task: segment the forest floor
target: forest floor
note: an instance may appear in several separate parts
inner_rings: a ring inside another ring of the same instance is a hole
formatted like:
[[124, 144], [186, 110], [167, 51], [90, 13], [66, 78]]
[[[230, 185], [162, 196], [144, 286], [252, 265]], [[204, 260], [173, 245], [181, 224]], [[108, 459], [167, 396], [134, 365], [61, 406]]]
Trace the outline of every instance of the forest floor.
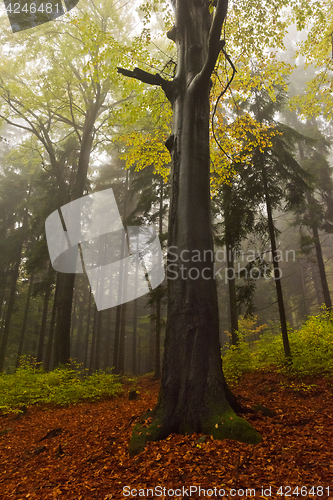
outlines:
[[0, 416], [0, 499], [102, 500], [132, 498], [175, 499], [223, 498], [298, 499], [302, 498], [319, 499], [333, 498], [333, 379], [322, 378], [306, 379], [287, 378], [275, 372], [257, 372], [246, 376], [233, 391], [244, 398], [242, 402], [250, 406], [261, 404], [275, 412], [274, 416], [264, 416], [261, 411], [246, 417], [264, 438], [261, 444], [253, 446], [227, 440], [222, 442], [198, 435], [183, 436], [173, 435], [162, 441], [148, 444], [144, 452], [130, 459], [127, 449], [132, 429], [140, 414], [155, 405], [159, 386], [150, 376], [139, 378], [136, 387], [140, 392], [139, 400], [128, 401], [129, 385], [124, 385], [123, 396], [91, 403], [81, 403], [66, 407], [34, 406], [28, 408], [25, 414]]

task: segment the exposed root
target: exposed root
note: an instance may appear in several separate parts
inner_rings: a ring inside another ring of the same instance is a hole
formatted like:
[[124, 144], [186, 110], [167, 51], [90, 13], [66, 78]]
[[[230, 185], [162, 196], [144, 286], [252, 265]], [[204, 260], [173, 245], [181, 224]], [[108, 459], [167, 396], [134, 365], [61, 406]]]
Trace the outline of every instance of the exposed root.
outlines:
[[191, 430], [188, 425], [184, 433], [184, 425], [179, 424], [178, 430], [173, 425], [169, 427], [163, 423], [157, 412], [154, 417], [152, 411], [142, 417], [143, 423], [135, 425], [129, 447], [129, 455], [133, 456], [143, 451], [148, 441], [156, 441], [164, 439], [171, 433], [188, 434], [200, 432], [204, 434], [209, 435], [218, 440], [230, 439], [251, 444], [259, 444], [262, 440], [260, 434], [245, 420], [237, 415], [231, 410], [228, 412], [224, 412], [223, 415], [212, 415], [200, 423], [200, 431], [198, 428]]

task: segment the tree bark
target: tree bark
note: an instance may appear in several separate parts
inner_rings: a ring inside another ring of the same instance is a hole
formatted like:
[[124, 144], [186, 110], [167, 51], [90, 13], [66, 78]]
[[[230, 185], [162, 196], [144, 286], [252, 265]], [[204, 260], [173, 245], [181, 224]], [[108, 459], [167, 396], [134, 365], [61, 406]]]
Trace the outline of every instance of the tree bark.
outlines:
[[95, 353], [94, 370], [99, 372], [100, 368], [100, 355], [101, 345], [102, 329], [102, 325], [103, 315], [104, 311], [97, 311], [96, 319], [97, 323], [96, 328], [96, 334]]
[[11, 321], [12, 315], [14, 308], [16, 296], [17, 281], [19, 276], [19, 269], [21, 261], [22, 252], [24, 240], [24, 235], [26, 220], [25, 221], [22, 228], [19, 229], [22, 231], [22, 236], [17, 248], [15, 260], [11, 273], [12, 275], [10, 292], [9, 296], [8, 305], [5, 316], [5, 324], [2, 337], [0, 349], [0, 374], [4, 368], [5, 359], [5, 355], [7, 347], [9, 335]]
[[121, 307], [120, 333], [119, 340], [119, 346], [118, 365], [116, 373], [121, 374], [123, 374], [125, 370], [125, 353], [126, 331], [126, 321], [127, 307], [127, 303], [123, 303]]
[[97, 327], [98, 315], [98, 311], [96, 305], [94, 307], [94, 315], [93, 324], [92, 337], [90, 355], [89, 371], [89, 375], [90, 375], [94, 372], [95, 368], [95, 362], [96, 342], [96, 335]]
[[84, 369], [88, 368], [88, 354], [89, 342], [90, 324], [91, 310], [92, 294], [90, 286], [89, 289], [89, 295], [88, 310], [87, 315], [85, 337], [84, 354], [83, 365]]
[[49, 286], [46, 290], [44, 298], [44, 300], [42, 318], [40, 331], [36, 362], [41, 364], [42, 363], [43, 355], [44, 344], [45, 338], [48, 309], [49, 301], [52, 289], [51, 290], [51, 286]]
[[279, 312], [282, 336], [284, 351], [287, 362], [291, 363], [291, 354], [288, 334], [286, 317], [283, 296], [281, 281], [281, 278], [278, 260], [275, 233], [275, 229], [272, 214], [272, 208], [268, 188], [265, 168], [262, 166], [262, 173], [266, 203], [269, 233], [270, 237], [272, 255], [274, 272], [274, 277], [276, 288]]
[[0, 272], [0, 277], [1, 281], [0, 286], [0, 322], [2, 319], [4, 302], [4, 298], [6, 290], [8, 275], [8, 269], [6, 268]]
[[74, 290], [75, 274], [69, 274], [59, 273], [59, 278], [57, 286], [59, 286], [59, 291], [56, 309], [56, 320], [54, 352], [54, 367], [61, 365], [67, 365], [70, 361], [70, 334], [71, 324], [72, 302]]
[[24, 340], [28, 317], [30, 302], [31, 295], [34, 276], [34, 272], [32, 272], [30, 277], [29, 284], [27, 299], [24, 314], [21, 330], [19, 346], [17, 354], [16, 365], [16, 369], [18, 368], [20, 363], [20, 359], [22, 355], [23, 347]]
[[[137, 375], [138, 372], [137, 367], [137, 330], [138, 308], [138, 303], [137, 299], [134, 299], [133, 306], [133, 326], [132, 347], [132, 371], [133, 375]], [[136, 282], [137, 280], [137, 272], [136, 274]]]
[[[119, 349], [120, 331], [120, 327], [121, 311], [122, 305], [118, 304], [116, 308], [115, 330], [114, 344], [113, 359], [114, 373], [119, 373], [118, 369], [119, 365], [118, 358], [119, 360]], [[122, 274], [122, 264], [120, 264], [121, 269], [120, 276], [120, 280], [119, 287], [122, 280], [121, 276]]]
[[[161, 359], [160, 353], [161, 321], [161, 305], [163, 289], [161, 283], [156, 290], [156, 320], [155, 343], [155, 367], [154, 376], [155, 380], [159, 380], [161, 377]], [[161, 241], [163, 231], [163, 199], [164, 189], [163, 191], [164, 181], [162, 177], [160, 179], [159, 208], [159, 237]]]
[[46, 351], [44, 365], [44, 370], [49, 371], [53, 368], [52, 359], [52, 347], [54, 344], [55, 320], [56, 322], [56, 309], [58, 298], [59, 289], [58, 286], [59, 281], [60, 273], [57, 273], [56, 284], [53, 303], [52, 310], [50, 325]]
[[159, 380], [161, 378], [160, 345], [161, 320], [161, 285], [159, 285], [156, 290], [157, 294], [156, 301], [156, 316], [155, 339], [155, 357], [154, 378], [155, 380]]
[[156, 312], [155, 305], [151, 303], [150, 308], [149, 329], [149, 346], [147, 364], [147, 370], [149, 373], [153, 372], [154, 368], [155, 350], [155, 333], [156, 335], [155, 328], [156, 324], [155, 320]]
[[237, 306], [236, 283], [234, 267], [234, 247], [232, 239], [233, 229], [232, 224], [230, 204], [232, 193], [232, 186], [226, 185], [223, 188], [223, 206], [224, 216], [225, 234], [224, 239], [227, 256], [227, 270], [228, 288], [229, 298], [230, 324], [232, 345], [237, 345], [239, 341], [237, 331], [238, 333], [238, 313]]
[[[145, 72], [134, 70], [130, 76], [159, 85], [163, 88], [173, 107], [173, 134], [167, 145], [172, 155], [172, 177], [169, 222], [169, 248], [173, 247], [173, 256], [168, 252], [168, 312], [161, 384], [157, 407], [148, 415], [154, 418], [148, 427], [139, 424], [134, 428], [129, 450], [132, 455], [142, 451], [146, 442], [165, 438], [171, 433], [205, 433], [217, 439], [229, 438], [253, 443], [261, 440], [259, 434], [244, 420], [236, 415], [233, 410], [234, 402], [229, 394], [222, 370], [219, 343], [218, 305], [214, 266], [210, 203], [209, 103], [210, 77], [224, 42], [220, 40], [221, 29], [227, 13], [227, 0], [218, 0], [213, 21], [207, 0], [174, 0], [176, 24], [168, 36], [177, 43], [178, 55], [177, 73], [173, 82], [167, 82], [157, 75], [145, 76]], [[184, 261], [195, 251], [200, 254], [201, 262]]]
[[112, 314], [113, 308], [109, 308], [107, 311], [106, 316], [105, 340], [104, 347], [105, 351], [104, 352], [104, 361], [103, 359], [104, 366], [104, 370], [111, 368], [110, 360], [111, 358], [111, 342], [112, 320]]
[[77, 360], [78, 363], [82, 362], [83, 355], [82, 355], [84, 348], [84, 338], [83, 327], [85, 307], [88, 297], [89, 289], [85, 288], [83, 292], [82, 300], [78, 303], [78, 323], [77, 332], [73, 357]]
[[[75, 274], [63, 274], [60, 278], [62, 293], [59, 297], [57, 312], [56, 327], [56, 343], [57, 349], [53, 365], [66, 364], [70, 363], [70, 344], [71, 322], [72, 305], [74, 290], [75, 278]], [[75, 200], [83, 196], [86, 185], [87, 174], [88, 170], [94, 135], [94, 125], [98, 115], [99, 110], [105, 99], [105, 94], [101, 92], [99, 83], [97, 83], [95, 100], [90, 102], [90, 106], [86, 112], [81, 141], [77, 172], [74, 186], [71, 193], [71, 201]]]
[[232, 345], [236, 346], [239, 342], [238, 333], [238, 313], [237, 306], [236, 283], [234, 267], [234, 260], [233, 249], [227, 244], [227, 257], [228, 279], [229, 302], [230, 310], [230, 321], [231, 333]]
[[312, 227], [312, 231], [315, 248], [317, 261], [319, 272], [322, 289], [325, 305], [328, 310], [332, 310], [332, 304], [326, 275], [325, 266], [323, 258], [319, 235], [318, 228], [315, 220], [313, 220]]

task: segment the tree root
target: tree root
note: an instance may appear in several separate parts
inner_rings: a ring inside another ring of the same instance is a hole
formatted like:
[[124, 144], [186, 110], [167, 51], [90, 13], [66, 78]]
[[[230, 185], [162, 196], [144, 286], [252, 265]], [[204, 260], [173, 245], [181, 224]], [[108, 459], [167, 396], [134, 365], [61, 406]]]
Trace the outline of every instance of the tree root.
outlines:
[[158, 412], [149, 412], [142, 417], [141, 422], [134, 427], [129, 447], [129, 455], [133, 456], [143, 451], [148, 442], [162, 440], [172, 433], [183, 434], [187, 434], [200, 433], [209, 435], [218, 440], [230, 439], [251, 444], [259, 444], [262, 440], [260, 434], [245, 420], [237, 415], [231, 410], [229, 411], [224, 411], [222, 415], [220, 414], [211, 415], [203, 420], [193, 430], [189, 424], [186, 428], [180, 422], [177, 426], [174, 421], [171, 425], [163, 424], [163, 419], [159, 417]]

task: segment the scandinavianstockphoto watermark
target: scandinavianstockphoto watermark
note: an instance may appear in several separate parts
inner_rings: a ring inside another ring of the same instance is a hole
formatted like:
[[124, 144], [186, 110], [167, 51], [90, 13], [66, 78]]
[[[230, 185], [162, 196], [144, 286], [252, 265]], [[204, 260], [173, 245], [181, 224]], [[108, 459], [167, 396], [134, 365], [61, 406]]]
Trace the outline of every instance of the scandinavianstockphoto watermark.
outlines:
[[[260, 278], [276, 280], [282, 278], [282, 269], [280, 268], [273, 271], [273, 259], [276, 262], [296, 262], [296, 254], [294, 250], [276, 250], [274, 258], [270, 249], [264, 252], [252, 249], [245, 252], [241, 250], [236, 252], [230, 249], [222, 248], [215, 251], [209, 250], [192, 250], [184, 249], [180, 250], [175, 246], [170, 246], [167, 250], [168, 257], [167, 270], [167, 279], [172, 280], [180, 279], [187, 280], [196, 280], [200, 279], [208, 280], [212, 279], [223, 280], [226, 284], [230, 279], [240, 278], [256, 280]], [[238, 260], [233, 267], [225, 267], [220, 264]]]
[[[256, 250], [231, 254], [232, 250], [221, 249], [211, 250], [180, 249], [171, 245], [167, 250], [167, 264], [165, 269], [163, 254], [159, 238], [153, 226], [124, 226], [118, 208], [112, 188], [104, 190], [87, 195], [63, 205], [49, 215], [45, 222], [46, 239], [53, 268], [60, 273], [86, 273], [94, 296], [97, 309], [104, 310], [135, 299], [155, 289], [165, 279], [165, 271], [168, 280], [180, 279], [184, 280], [213, 279], [226, 281], [239, 277], [247, 279], [271, 278], [276, 279], [281, 278], [282, 271], [271, 273], [272, 265], [266, 263], [273, 260], [270, 250], [263, 260], [262, 254]], [[295, 252], [291, 250], [275, 252], [275, 261], [295, 261]], [[223, 267], [220, 263], [227, 263], [227, 267]], [[229, 262], [236, 262], [231, 268]]]

